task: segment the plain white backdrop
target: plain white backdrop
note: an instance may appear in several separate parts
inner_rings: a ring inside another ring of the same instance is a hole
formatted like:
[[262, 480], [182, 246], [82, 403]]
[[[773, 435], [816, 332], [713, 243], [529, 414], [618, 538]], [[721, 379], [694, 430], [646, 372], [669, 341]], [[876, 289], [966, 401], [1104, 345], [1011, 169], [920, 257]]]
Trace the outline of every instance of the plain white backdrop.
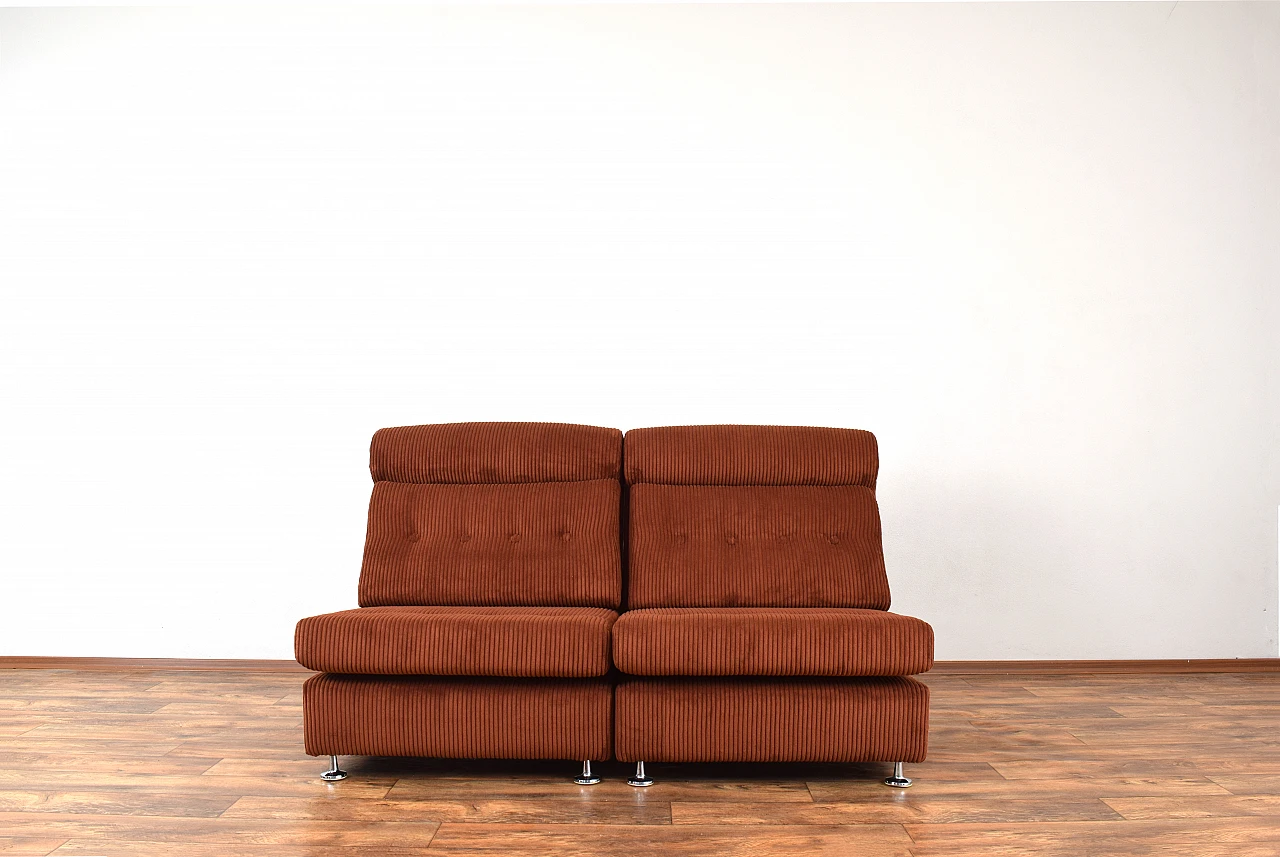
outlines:
[[378, 426], [469, 420], [549, 420], [622, 427], [723, 422], [848, 426], [876, 431], [883, 452], [880, 495], [894, 607], [932, 622], [940, 659], [1261, 657], [1277, 654], [1277, 513], [1280, 479], [1280, 6], [1266, 4], [961, 4], [0, 10], [0, 655], [288, 658], [298, 617], [354, 606], [369, 487], [367, 441]]

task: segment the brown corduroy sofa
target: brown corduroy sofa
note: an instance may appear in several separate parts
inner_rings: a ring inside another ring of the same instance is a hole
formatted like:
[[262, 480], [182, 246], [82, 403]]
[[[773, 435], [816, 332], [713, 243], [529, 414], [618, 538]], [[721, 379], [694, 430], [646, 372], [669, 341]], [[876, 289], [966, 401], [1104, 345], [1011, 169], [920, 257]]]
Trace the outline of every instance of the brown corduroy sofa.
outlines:
[[[928, 688], [910, 677], [932, 667], [933, 631], [922, 621], [890, 613], [874, 487], [879, 462], [874, 435], [856, 430], [752, 426], [700, 426], [633, 430], [625, 435], [625, 485], [620, 431], [559, 424], [479, 423], [383, 429], [375, 435], [370, 454], [374, 486], [358, 609], [304, 619], [296, 629], [297, 660], [318, 672], [304, 687], [304, 728], [307, 753], [332, 756], [326, 779], [341, 779], [338, 755], [578, 759], [584, 764], [579, 784], [598, 782], [589, 762], [612, 757], [637, 764], [631, 785], [650, 785], [644, 762], [753, 761], [896, 762], [887, 784], [905, 787], [901, 763], [924, 760], [927, 742]], [[620, 553], [629, 541], [626, 611], [618, 618], [624, 587]], [[618, 521], [629, 505], [626, 539]]]

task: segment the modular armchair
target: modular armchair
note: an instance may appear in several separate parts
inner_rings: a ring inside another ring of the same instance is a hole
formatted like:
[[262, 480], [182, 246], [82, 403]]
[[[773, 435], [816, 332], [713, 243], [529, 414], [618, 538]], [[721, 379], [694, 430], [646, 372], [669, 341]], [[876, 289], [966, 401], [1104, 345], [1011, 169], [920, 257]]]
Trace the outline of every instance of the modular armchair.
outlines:
[[597, 782], [590, 761], [611, 758], [610, 633], [621, 598], [620, 513], [621, 431], [587, 426], [529, 423], [474, 423], [382, 429], [373, 436], [370, 468], [374, 480], [357, 609], [302, 619], [295, 632], [298, 662], [320, 673], [304, 684], [304, 737], [307, 754], [331, 756], [329, 779], [342, 779], [338, 755], [581, 759], [581, 782]]
[[901, 763], [923, 760], [927, 746], [929, 688], [909, 677], [932, 666], [933, 630], [920, 620], [891, 613], [874, 489], [879, 462], [874, 435], [856, 430], [749, 426], [699, 426], [632, 430], [624, 436], [613, 428], [537, 423], [474, 423], [382, 429], [373, 436], [370, 467], [374, 480], [357, 609], [302, 619], [294, 636], [297, 659], [319, 673], [304, 684], [304, 739], [308, 754], [332, 757], [326, 779], [341, 779], [340, 755], [573, 759], [582, 763], [578, 784], [599, 782], [591, 761], [613, 758], [637, 765], [631, 785], [650, 785], [645, 762], [885, 761], [897, 763], [888, 785], [907, 786]]
[[879, 455], [873, 434], [858, 430], [761, 426], [694, 426], [632, 430], [626, 434], [624, 459], [630, 510], [627, 610], [613, 627], [613, 659], [623, 676], [615, 688], [615, 758], [637, 764], [633, 785], [647, 785], [644, 762], [843, 762], [888, 761], [898, 763], [889, 785], [908, 786], [901, 763], [923, 761], [927, 747], [929, 693], [926, 685], [909, 677], [933, 666], [933, 631], [922, 620], [891, 613], [875, 487]]

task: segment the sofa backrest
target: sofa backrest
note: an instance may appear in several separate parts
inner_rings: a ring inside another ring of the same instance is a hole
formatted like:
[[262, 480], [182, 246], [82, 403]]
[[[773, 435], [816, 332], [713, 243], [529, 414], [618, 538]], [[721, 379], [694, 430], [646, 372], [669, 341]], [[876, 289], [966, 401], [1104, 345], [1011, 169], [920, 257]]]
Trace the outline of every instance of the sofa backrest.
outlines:
[[890, 596], [883, 558], [879, 512], [874, 493], [878, 464], [877, 443], [871, 432], [847, 429], [765, 426], [690, 426], [636, 429], [626, 433], [624, 459], [630, 506], [628, 608], [759, 606], [889, 608]]
[[359, 590], [360, 606], [577, 606], [618, 607], [621, 596], [620, 515], [622, 433], [615, 429], [551, 423], [457, 423], [380, 429], [373, 437], [369, 465], [374, 482]]

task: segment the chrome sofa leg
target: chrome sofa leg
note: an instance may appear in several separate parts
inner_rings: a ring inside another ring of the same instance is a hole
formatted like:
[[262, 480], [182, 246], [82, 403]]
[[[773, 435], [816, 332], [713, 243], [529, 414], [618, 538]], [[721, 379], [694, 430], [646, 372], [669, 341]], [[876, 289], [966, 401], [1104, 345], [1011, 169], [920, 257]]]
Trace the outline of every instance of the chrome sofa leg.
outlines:
[[593, 774], [590, 760], [584, 760], [582, 763], [582, 770], [581, 774], [573, 779], [573, 782], [580, 785], [593, 785], [601, 782], [601, 777]]
[[910, 787], [913, 781], [905, 777], [903, 771], [903, 762], [895, 762], [892, 776], [885, 779], [884, 784], [891, 787], [904, 789]]
[[321, 778], [326, 781], [338, 781], [347, 778], [347, 773], [339, 768], [337, 755], [330, 755], [331, 765], [330, 770], [323, 772]]
[[635, 775], [627, 779], [627, 784], [634, 787], [644, 787], [651, 786], [655, 781], [646, 775], [645, 768], [645, 762], [639, 760], [636, 764]]

